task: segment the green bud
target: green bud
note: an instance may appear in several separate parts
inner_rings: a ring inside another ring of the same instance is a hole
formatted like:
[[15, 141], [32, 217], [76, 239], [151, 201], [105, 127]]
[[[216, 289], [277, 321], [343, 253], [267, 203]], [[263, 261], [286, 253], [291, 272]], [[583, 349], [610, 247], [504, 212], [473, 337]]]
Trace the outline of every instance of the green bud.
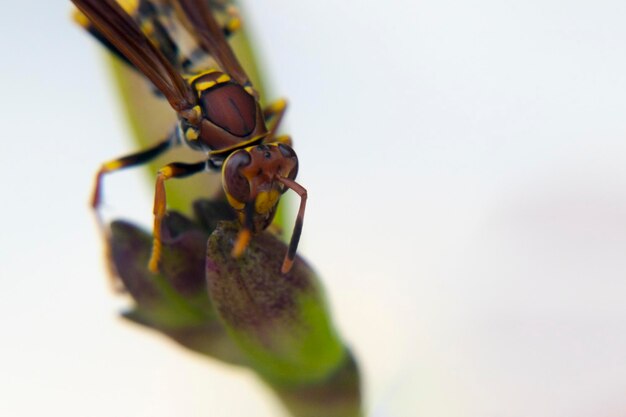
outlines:
[[156, 275], [148, 270], [147, 264], [152, 246], [152, 236], [133, 224], [123, 221], [116, 221], [111, 224], [110, 255], [113, 266], [125, 289], [134, 300], [135, 304], [122, 314], [126, 319], [161, 332], [180, 344], [190, 349], [227, 362], [241, 364], [247, 361], [234, 344], [217, 318], [207, 292], [204, 274], [206, 240], [215, 224], [206, 218], [207, 214], [218, 217], [231, 216], [229, 208], [222, 204], [203, 201], [194, 205], [199, 219], [195, 222], [175, 212], [169, 212], [163, 224], [163, 256], [161, 273]]
[[282, 386], [272, 386], [292, 416], [303, 417], [362, 417], [361, 403], [360, 382], [358, 367], [352, 355], [348, 354], [345, 361], [330, 375], [324, 380], [304, 385]]
[[267, 231], [255, 235], [241, 258], [232, 258], [231, 251], [241, 226], [235, 221], [217, 221], [233, 218], [230, 208], [223, 203], [200, 201], [194, 204], [195, 220], [170, 211], [163, 222], [163, 255], [160, 274], [153, 274], [146, 268], [152, 245], [152, 236], [129, 222], [117, 221], [111, 224], [110, 252], [113, 266], [125, 288], [134, 300], [134, 305], [122, 316], [134, 322], [160, 332], [189, 349], [223, 361], [251, 368], [273, 389], [294, 417], [361, 417], [360, 377], [356, 363], [334, 328], [320, 281], [312, 269], [298, 256], [289, 274], [281, 274], [280, 270], [287, 246]]
[[332, 325], [321, 286], [314, 272], [305, 262], [298, 258], [290, 272], [284, 275], [279, 272], [287, 246], [269, 233], [258, 234], [251, 242], [244, 255], [237, 259], [233, 258], [230, 252], [239, 230], [238, 224], [224, 222], [219, 225], [208, 240], [206, 274], [210, 297], [225, 327], [239, 346], [250, 358], [255, 368], [267, 379], [279, 384], [303, 384], [325, 379], [346, 359], [346, 351]]

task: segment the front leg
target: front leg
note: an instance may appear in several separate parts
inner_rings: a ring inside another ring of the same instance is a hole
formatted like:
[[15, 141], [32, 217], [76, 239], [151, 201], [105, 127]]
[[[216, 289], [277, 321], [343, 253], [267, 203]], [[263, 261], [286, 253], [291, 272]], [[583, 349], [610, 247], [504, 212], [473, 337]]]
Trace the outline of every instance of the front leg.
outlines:
[[302, 230], [306, 204], [308, 196], [307, 190], [299, 184], [294, 181], [287, 178], [277, 177], [278, 181], [294, 191], [300, 196], [300, 204], [291, 238], [290, 243], [281, 268], [281, 273], [285, 274], [289, 272], [293, 264], [300, 238]]
[[167, 206], [166, 199], [165, 181], [172, 178], [183, 178], [197, 173], [203, 171], [208, 168], [210, 162], [206, 161], [191, 164], [183, 163], [172, 163], [162, 168], [158, 171], [155, 188], [154, 210], [153, 208], [154, 217], [153, 246], [151, 255], [148, 266], [150, 270], [155, 273], [159, 272], [160, 263], [162, 252], [161, 229], [163, 219], [166, 213]]
[[98, 210], [101, 203], [101, 196], [102, 182], [105, 175], [112, 172], [118, 171], [122, 169], [141, 165], [149, 162], [161, 155], [176, 143], [176, 134], [172, 133], [168, 138], [145, 150], [129, 155], [108, 161], [102, 164], [96, 175], [94, 187], [92, 194], [91, 205], [93, 209]]

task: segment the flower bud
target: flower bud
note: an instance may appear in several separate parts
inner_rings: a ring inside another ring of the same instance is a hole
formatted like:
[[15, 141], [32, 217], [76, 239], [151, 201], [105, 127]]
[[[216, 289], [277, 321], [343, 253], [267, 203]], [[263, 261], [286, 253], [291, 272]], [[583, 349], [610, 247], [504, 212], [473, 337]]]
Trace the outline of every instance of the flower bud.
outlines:
[[[147, 265], [152, 245], [152, 236], [133, 224], [123, 221], [116, 221], [111, 224], [110, 254], [113, 265], [125, 289], [135, 301], [135, 305], [122, 314], [125, 318], [163, 333], [187, 348], [228, 362], [240, 364], [247, 362], [219, 322], [207, 293], [204, 273], [206, 241], [214, 224], [206, 218], [207, 214], [223, 216], [224, 204], [204, 201], [195, 205], [199, 220], [195, 222], [175, 212], [169, 212], [163, 223], [163, 257], [160, 274], [154, 274], [148, 270]], [[232, 216], [228, 210], [226, 217]]]
[[210, 297], [222, 322], [237, 344], [247, 355], [255, 368], [264, 378], [279, 384], [296, 384], [310, 383], [328, 378], [345, 360], [347, 353], [332, 324], [320, 283], [312, 269], [299, 257], [290, 272], [283, 275], [280, 271], [286, 248], [285, 244], [269, 233], [257, 234], [241, 257], [233, 258], [230, 251], [240, 228], [235, 222], [224, 222], [219, 224], [209, 239], [207, 246], [206, 275]]
[[163, 222], [161, 273], [153, 274], [146, 268], [152, 245], [152, 236], [129, 222], [117, 221], [111, 224], [110, 252], [113, 265], [121, 281], [136, 304], [122, 316], [132, 321], [160, 332], [187, 348], [223, 361], [249, 367], [260, 375], [276, 393], [293, 417], [357, 417], [361, 415], [360, 377], [356, 363], [334, 329], [320, 282], [310, 267], [298, 256], [289, 274], [280, 273], [287, 246], [268, 232], [256, 234], [241, 257], [235, 258], [230, 254], [240, 228], [235, 221], [222, 221], [233, 217], [229, 207], [221, 202], [199, 201], [194, 204], [195, 220], [170, 211]]

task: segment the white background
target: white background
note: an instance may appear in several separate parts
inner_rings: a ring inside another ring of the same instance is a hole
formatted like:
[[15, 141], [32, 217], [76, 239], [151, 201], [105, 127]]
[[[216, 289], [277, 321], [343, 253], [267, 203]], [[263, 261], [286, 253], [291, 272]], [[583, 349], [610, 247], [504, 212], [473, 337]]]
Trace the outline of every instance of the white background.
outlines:
[[[339, 328], [359, 358], [365, 377], [369, 416], [622, 417], [626, 411], [626, 2], [615, 0], [526, 0], [319, 1], [247, 0], [244, 10], [274, 92], [291, 100], [286, 126], [294, 138], [301, 165], [299, 181], [310, 190], [301, 252], [316, 266], [325, 282]], [[131, 150], [118, 103], [97, 46], [68, 19], [69, 2], [9, 2], [0, 15], [2, 149], [0, 153], [0, 329], [0, 416], [277, 416], [281, 408], [250, 373], [190, 355], [159, 337], [115, 318], [125, 301], [108, 292], [97, 235], [87, 204], [94, 171], [102, 161]], [[129, 172], [106, 180], [107, 207], [149, 222], [151, 190], [141, 174]]]

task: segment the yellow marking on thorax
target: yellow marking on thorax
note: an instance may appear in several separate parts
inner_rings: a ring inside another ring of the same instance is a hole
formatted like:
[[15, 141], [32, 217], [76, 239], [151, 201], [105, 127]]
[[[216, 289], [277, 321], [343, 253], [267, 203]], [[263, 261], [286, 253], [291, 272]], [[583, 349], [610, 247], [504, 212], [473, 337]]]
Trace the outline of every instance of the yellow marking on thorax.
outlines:
[[185, 132], [185, 138], [190, 141], [193, 141], [198, 139], [199, 135], [199, 131], [193, 128], [188, 128]]
[[217, 82], [215, 81], [207, 81], [203, 82], [199, 82], [195, 84], [195, 87], [198, 92], [201, 92], [209, 89], [217, 84]]
[[253, 87], [248, 85], [249, 86], [245, 86], [244, 89], [247, 93], [254, 97], [256, 97], [256, 91]]
[[226, 74], [224, 74], [222, 75], [216, 79], [211, 81], [201, 81], [194, 84], [194, 85], [199, 94], [200, 93], [209, 89], [215, 86], [216, 85], [228, 82], [231, 80], [231, 77]]
[[194, 113], [197, 119], [201, 119], [202, 117], [202, 110], [200, 106], [198, 104], [191, 109]]
[[214, 68], [211, 68], [200, 72], [196, 74], [190, 75], [185, 76], [185, 78], [189, 84], [193, 83], [195, 80], [201, 77], [211, 73], [218, 72], [218, 70]]
[[267, 135], [267, 133], [263, 133], [252, 138], [248, 140], [228, 147], [217, 150], [213, 150], [209, 152], [209, 156], [215, 156], [230, 153], [234, 150], [239, 149], [244, 149], [249, 152], [255, 145], [261, 142]]
[[224, 74], [217, 78], [216, 82], [219, 83], [223, 83], [227, 82], [231, 80], [231, 78], [229, 75], [225, 74]]

